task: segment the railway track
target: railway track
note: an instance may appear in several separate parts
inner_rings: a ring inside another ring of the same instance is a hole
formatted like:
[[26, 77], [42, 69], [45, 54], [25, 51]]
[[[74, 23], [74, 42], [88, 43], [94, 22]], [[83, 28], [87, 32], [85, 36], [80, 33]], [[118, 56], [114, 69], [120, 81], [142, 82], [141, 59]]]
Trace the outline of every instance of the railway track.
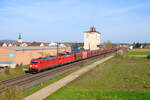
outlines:
[[23, 75], [13, 78], [7, 80], [1, 81], [1, 84], [7, 84], [17, 80], [21, 79], [32, 76], [32, 74], [28, 73], [24, 75]]
[[56, 77], [65, 73], [73, 70], [86, 64], [90, 63], [94, 60], [101, 58], [102, 58], [106, 55], [107, 55], [109, 54], [105, 54], [103, 55], [92, 57], [87, 59], [72, 63], [64, 65], [63, 65], [60, 67], [54, 68], [50, 70], [46, 71], [36, 74], [30, 74], [28, 73], [24, 75], [14, 78], [6, 80], [1, 82], [2, 86], [1, 90], [2, 89], [5, 89], [5, 87], [17, 86], [24, 91], [25, 90], [29, 89], [30, 88], [34, 87], [34, 86], [47, 81]]

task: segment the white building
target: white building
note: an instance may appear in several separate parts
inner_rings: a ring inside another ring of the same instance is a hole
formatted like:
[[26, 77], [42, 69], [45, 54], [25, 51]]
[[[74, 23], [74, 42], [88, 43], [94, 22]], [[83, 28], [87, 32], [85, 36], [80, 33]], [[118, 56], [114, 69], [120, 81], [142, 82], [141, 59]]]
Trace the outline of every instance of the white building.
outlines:
[[6, 42], [2, 44], [2, 47], [11, 47], [13, 45], [11, 44], [12, 43]]
[[29, 46], [28, 45], [27, 43], [21, 43], [20, 46], [25, 47]]
[[100, 45], [100, 37], [101, 33], [95, 30], [97, 29], [95, 27], [91, 27], [90, 30], [91, 31], [84, 32], [84, 49], [89, 50], [94, 50], [99, 49], [98, 45]]
[[132, 44], [130, 47], [129, 45], [129, 49], [132, 50], [133, 48]]
[[8, 46], [5, 42], [4, 44], [3, 42], [2, 47], [7, 47]]
[[12, 61], [8, 62], [0, 62], [0, 68], [7, 68], [5, 67], [10, 68], [15, 68], [16, 66], [17, 65], [13, 62]]
[[52, 42], [48, 45], [51, 47], [57, 47], [57, 43], [53, 42]]
[[59, 47], [65, 48], [66, 46], [62, 43], [58, 45], [60, 46]]

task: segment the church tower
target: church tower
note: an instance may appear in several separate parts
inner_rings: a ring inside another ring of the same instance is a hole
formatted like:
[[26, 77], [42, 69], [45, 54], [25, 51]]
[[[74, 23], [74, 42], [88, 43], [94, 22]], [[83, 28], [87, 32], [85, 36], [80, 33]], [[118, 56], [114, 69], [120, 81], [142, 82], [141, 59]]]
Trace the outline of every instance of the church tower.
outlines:
[[97, 29], [93, 26], [94, 27], [91, 27], [89, 31], [85, 32], [84, 33], [84, 49], [87, 50], [95, 50], [99, 49], [98, 45], [100, 45], [100, 37], [101, 33], [95, 30]]
[[18, 42], [21, 43], [22, 43], [22, 40], [21, 33], [19, 33]]

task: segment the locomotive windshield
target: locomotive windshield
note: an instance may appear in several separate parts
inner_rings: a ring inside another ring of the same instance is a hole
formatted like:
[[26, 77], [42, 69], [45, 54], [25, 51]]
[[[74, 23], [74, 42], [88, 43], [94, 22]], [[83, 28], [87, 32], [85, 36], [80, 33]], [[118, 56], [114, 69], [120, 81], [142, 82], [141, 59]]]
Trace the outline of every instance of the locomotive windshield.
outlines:
[[31, 64], [38, 64], [38, 61], [31, 61]]

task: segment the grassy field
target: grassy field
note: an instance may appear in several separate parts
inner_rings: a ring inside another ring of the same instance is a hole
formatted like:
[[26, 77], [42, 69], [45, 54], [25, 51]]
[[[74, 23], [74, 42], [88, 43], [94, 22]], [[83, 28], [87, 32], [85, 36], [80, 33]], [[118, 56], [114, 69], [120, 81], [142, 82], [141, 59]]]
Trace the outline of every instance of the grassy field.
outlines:
[[148, 57], [146, 56], [150, 55], [150, 49], [134, 49], [127, 52], [127, 54], [128, 56], [133, 57]]
[[134, 49], [130, 51], [141, 52], [150, 52], [150, 49]]
[[105, 63], [99, 65], [94, 69], [80, 77], [75, 80], [63, 88], [62, 88], [51, 95], [44, 100], [113, 100], [150, 100], [150, 60], [146, 59], [146, 58], [126, 57], [117, 57], [119, 58], [114, 58], [110, 60]]
[[130, 51], [129, 50], [128, 55], [150, 55], [150, 52], [145, 52], [139, 51], [141, 52], [135, 51]]
[[22, 67], [17, 67], [13, 69], [0, 69], [0, 74], [1, 78], [0, 76], [0, 81], [5, 80], [19, 76], [25, 74], [25, 70], [23, 69], [28, 69], [28, 66], [24, 66]]

